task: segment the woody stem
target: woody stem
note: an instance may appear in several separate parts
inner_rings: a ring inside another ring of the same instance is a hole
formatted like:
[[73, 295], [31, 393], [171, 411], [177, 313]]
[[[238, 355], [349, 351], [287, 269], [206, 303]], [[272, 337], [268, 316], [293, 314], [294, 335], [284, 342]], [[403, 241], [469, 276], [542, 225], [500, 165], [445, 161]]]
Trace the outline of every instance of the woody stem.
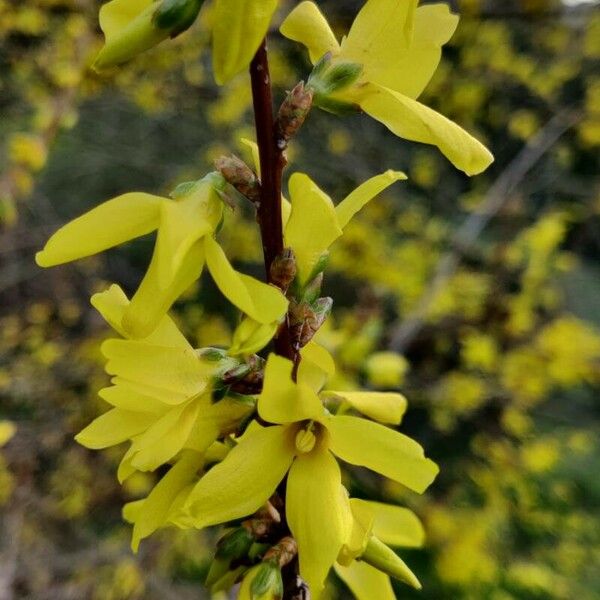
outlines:
[[[269, 68], [266, 38], [257, 51], [250, 65], [250, 71], [256, 131], [260, 158], [261, 176], [260, 202], [257, 207], [267, 280], [271, 283], [271, 266], [275, 258], [281, 254], [284, 248], [283, 235], [281, 193], [282, 189], [282, 173], [286, 163], [284, 150], [278, 143], [273, 107], [272, 89]], [[295, 352], [292, 346], [287, 322], [283, 324], [275, 341], [275, 350], [277, 354], [295, 360]]]

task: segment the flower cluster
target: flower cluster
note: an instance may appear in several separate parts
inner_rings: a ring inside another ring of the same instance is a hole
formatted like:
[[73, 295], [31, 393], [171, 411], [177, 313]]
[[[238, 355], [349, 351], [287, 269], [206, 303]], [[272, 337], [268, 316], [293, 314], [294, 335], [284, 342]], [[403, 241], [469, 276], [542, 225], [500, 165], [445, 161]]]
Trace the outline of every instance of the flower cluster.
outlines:
[[[366, 181], [337, 204], [304, 173], [295, 173], [288, 179], [289, 198], [275, 197], [281, 250], [268, 266], [269, 284], [235, 270], [217, 240], [230, 206], [245, 198], [256, 206], [259, 219], [263, 217], [271, 173], [260, 173], [266, 149], [251, 144], [255, 157], [254, 170], [234, 156], [217, 160], [217, 171], [177, 187], [169, 198], [138, 192], [121, 195], [102, 204], [58, 230], [37, 255], [38, 265], [48, 267], [83, 258], [156, 231], [156, 242], [149, 266], [131, 300], [117, 284], [92, 297], [92, 304], [118, 335], [101, 345], [112, 384], [99, 394], [112, 408], [79, 433], [77, 440], [88, 448], [99, 449], [129, 443], [117, 473], [121, 482], [138, 472], [168, 469], [147, 498], [126, 505], [123, 516], [133, 524], [133, 548], [159, 528], [170, 525], [191, 529], [237, 524], [220, 541], [207, 581], [215, 592], [241, 581], [240, 598], [280, 598], [285, 591], [281, 571], [298, 559], [300, 580], [318, 598], [333, 567], [358, 598], [393, 598], [389, 575], [418, 588], [418, 579], [389, 546], [419, 546], [424, 538], [419, 521], [406, 509], [351, 498], [343, 482], [339, 461], [367, 469], [422, 494], [439, 471], [417, 442], [396, 431], [406, 409], [406, 400], [397, 392], [328, 390], [327, 384], [335, 372], [334, 358], [314, 337], [331, 311], [333, 300], [320, 295], [329, 252], [353, 217], [377, 195], [407, 176], [391, 169]], [[282, 23], [282, 34], [307, 46], [315, 67], [306, 84], [299, 84], [287, 97], [272, 128], [281, 134], [274, 149], [280, 153], [303, 123], [313, 103], [329, 111], [364, 110], [402, 138], [436, 145], [456, 166], [471, 175], [490, 165], [492, 155], [467, 132], [416, 100], [438, 66], [442, 46], [453, 33], [458, 19], [442, 4], [417, 8], [417, 1], [368, 0], [340, 45], [314, 3], [302, 1]], [[201, 8], [202, 0], [112, 0], [101, 9], [100, 22], [107, 40], [94, 65], [98, 69], [117, 65], [191, 27]], [[225, 81], [248, 65], [264, 36], [278, 5], [277, 1], [215, 0], [213, 10], [213, 61], [217, 82]], [[175, 302], [199, 278], [205, 266], [223, 296], [243, 314], [228, 348], [193, 348], [167, 313]], [[274, 351], [258, 355], [274, 339]]]

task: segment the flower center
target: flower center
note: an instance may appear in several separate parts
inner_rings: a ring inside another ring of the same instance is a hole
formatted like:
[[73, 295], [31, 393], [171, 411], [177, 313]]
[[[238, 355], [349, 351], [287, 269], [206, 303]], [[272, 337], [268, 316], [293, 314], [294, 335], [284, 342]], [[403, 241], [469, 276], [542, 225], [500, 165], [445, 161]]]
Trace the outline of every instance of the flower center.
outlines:
[[316, 443], [316, 437], [313, 431], [313, 425], [311, 422], [307, 427], [302, 429], [297, 432], [295, 440], [295, 444], [296, 450], [300, 453], [308, 453], [312, 451]]

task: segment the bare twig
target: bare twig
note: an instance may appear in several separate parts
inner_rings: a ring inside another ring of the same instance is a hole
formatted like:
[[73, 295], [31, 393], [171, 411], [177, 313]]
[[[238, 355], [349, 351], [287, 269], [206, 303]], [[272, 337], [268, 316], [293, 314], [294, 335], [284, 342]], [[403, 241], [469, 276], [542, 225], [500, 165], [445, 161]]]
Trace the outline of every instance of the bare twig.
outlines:
[[432, 303], [455, 272], [465, 251], [471, 247], [488, 224], [504, 205], [529, 172], [553, 146], [559, 138], [581, 118], [581, 113], [570, 108], [566, 108], [553, 116], [524, 147], [509, 164], [490, 188], [480, 209], [471, 214], [457, 230], [451, 240], [450, 249], [442, 258], [429, 285], [410, 315], [393, 330], [388, 347], [397, 352], [403, 352], [409, 346], [421, 329]]

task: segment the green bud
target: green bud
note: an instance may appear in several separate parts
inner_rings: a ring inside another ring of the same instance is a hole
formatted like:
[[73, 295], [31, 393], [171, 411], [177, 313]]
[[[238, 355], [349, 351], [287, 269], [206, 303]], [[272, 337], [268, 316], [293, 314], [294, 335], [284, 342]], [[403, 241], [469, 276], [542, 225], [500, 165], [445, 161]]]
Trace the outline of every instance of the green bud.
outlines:
[[369, 540], [365, 550], [360, 559], [379, 570], [407, 584], [416, 589], [421, 589], [421, 584], [406, 564], [395, 552], [373, 535]]
[[217, 548], [206, 579], [206, 585], [209, 587], [213, 586], [222, 579], [230, 570], [232, 563], [245, 557], [251, 549], [254, 539], [249, 531], [242, 526], [229, 532], [222, 537], [217, 544]]
[[212, 347], [205, 347], [207, 348], [197, 349], [196, 354], [202, 359], [211, 362], [218, 362], [228, 357], [226, 350], [218, 348]]
[[204, 0], [163, 0], [153, 16], [153, 23], [160, 29], [167, 30], [172, 39], [190, 27], [196, 19]]
[[283, 591], [283, 584], [280, 567], [272, 561], [267, 561], [258, 565], [255, 575], [251, 584], [250, 589], [253, 598], [281, 598]]
[[326, 71], [320, 82], [322, 86], [318, 91], [322, 94], [329, 95], [346, 88], [350, 86], [358, 80], [363, 69], [361, 65], [354, 63], [338, 63]]

